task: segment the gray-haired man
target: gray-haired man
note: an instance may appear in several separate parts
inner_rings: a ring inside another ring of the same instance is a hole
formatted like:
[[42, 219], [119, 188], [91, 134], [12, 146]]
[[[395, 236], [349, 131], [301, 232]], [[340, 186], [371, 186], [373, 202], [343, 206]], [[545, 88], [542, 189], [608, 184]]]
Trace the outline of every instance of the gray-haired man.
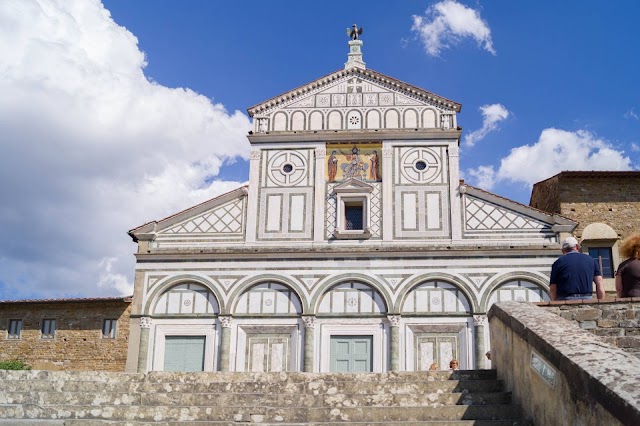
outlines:
[[593, 288], [592, 283], [596, 284], [596, 294], [598, 299], [604, 299], [604, 287], [602, 275], [598, 262], [588, 255], [579, 252], [580, 247], [576, 239], [572, 237], [568, 237], [563, 241], [562, 246], [563, 256], [557, 259], [552, 266], [550, 280], [550, 286], [551, 300], [592, 299]]

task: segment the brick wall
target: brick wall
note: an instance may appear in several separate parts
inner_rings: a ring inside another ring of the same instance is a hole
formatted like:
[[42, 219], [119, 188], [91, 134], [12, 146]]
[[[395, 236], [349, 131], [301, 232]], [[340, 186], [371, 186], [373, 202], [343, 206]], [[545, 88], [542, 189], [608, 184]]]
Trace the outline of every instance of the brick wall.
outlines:
[[568, 320], [577, 322], [580, 327], [602, 337], [607, 342], [635, 355], [640, 359], [640, 298], [626, 298], [622, 299], [608, 300], [598, 302], [562, 301], [537, 303], [537, 305]]
[[[24, 361], [35, 369], [64, 370], [124, 371], [127, 353], [131, 303], [121, 300], [82, 302], [0, 302], [0, 361], [17, 360]], [[103, 339], [101, 332], [103, 319], [117, 319], [116, 339]], [[56, 330], [54, 339], [41, 339], [41, 323], [43, 319], [56, 319]], [[22, 330], [20, 339], [7, 339], [7, 327], [10, 319], [22, 319]]]

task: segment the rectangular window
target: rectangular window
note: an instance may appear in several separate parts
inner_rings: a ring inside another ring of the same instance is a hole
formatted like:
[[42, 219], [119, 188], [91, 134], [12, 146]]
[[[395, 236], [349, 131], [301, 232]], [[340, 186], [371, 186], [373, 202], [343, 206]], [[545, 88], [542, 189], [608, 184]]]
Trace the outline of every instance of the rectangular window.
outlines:
[[20, 319], [10, 319], [8, 323], [7, 332], [7, 339], [20, 339], [21, 335], [22, 324], [22, 320]]
[[46, 339], [53, 339], [55, 336], [56, 324], [56, 320], [54, 319], [43, 319], [42, 321], [41, 332], [41, 338]]
[[104, 319], [103, 321], [102, 332], [102, 338], [105, 339], [115, 339], [116, 337], [116, 330], [117, 320], [115, 319]]
[[589, 255], [598, 261], [602, 272], [603, 278], [614, 278], [614, 273], [612, 257], [612, 249], [609, 247], [594, 247], [589, 249]]
[[363, 207], [362, 203], [345, 203], [345, 230], [364, 230], [364, 220]]

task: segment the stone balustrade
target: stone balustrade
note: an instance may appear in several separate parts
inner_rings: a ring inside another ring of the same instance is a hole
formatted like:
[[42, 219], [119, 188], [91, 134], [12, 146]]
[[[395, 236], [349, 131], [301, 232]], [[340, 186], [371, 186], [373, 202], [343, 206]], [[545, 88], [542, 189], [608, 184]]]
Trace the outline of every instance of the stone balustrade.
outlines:
[[559, 425], [574, 424], [595, 425], [640, 424], [640, 362], [637, 358], [581, 327], [579, 321], [598, 321], [599, 311], [606, 311], [613, 315], [615, 304], [596, 304], [605, 308], [594, 308], [571, 303], [549, 305], [573, 319], [565, 320], [548, 308], [542, 308], [529, 303], [515, 302], [502, 302], [493, 305], [489, 313], [492, 365], [498, 371], [498, 378], [505, 382], [506, 390], [513, 392], [514, 402], [521, 404], [527, 418], [540, 425]]
[[576, 322], [581, 328], [601, 337], [607, 342], [635, 355], [640, 359], [640, 298], [617, 298], [598, 301], [558, 301], [537, 303], [541, 308], [558, 315], [567, 320]]

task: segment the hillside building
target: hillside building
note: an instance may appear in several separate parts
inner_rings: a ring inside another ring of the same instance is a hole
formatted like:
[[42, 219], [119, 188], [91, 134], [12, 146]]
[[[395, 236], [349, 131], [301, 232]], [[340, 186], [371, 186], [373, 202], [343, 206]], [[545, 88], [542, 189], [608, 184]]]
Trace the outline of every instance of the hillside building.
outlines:
[[619, 251], [620, 241], [635, 232], [640, 231], [640, 171], [564, 171], [554, 176], [533, 185], [529, 206], [569, 218], [578, 223], [573, 235], [581, 242], [581, 250], [599, 260], [605, 281], [605, 290], [615, 293], [615, 282], [614, 275], [618, 266], [624, 259], [620, 258]]

